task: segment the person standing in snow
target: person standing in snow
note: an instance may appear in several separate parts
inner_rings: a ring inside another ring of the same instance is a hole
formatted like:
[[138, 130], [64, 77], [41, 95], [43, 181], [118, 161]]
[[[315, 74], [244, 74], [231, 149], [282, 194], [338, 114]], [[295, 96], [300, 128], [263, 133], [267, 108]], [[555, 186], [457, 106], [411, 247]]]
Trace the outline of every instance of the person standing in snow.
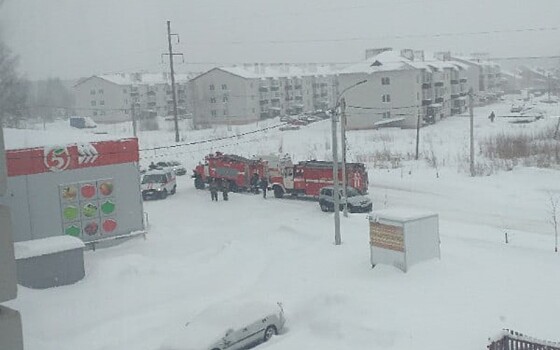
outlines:
[[218, 201], [218, 196], [217, 191], [218, 193], [218, 187], [217, 183], [215, 179], [212, 179], [209, 186], [212, 201]]
[[488, 118], [489, 118], [491, 122], [494, 122], [495, 116], [495, 115], [494, 111], [492, 111]]
[[224, 201], [228, 201], [229, 183], [229, 181], [225, 180], [222, 183], [222, 187], [221, 187], [223, 198]]
[[265, 176], [263, 176], [260, 181], [260, 186], [263, 192], [263, 198], [266, 199], [267, 190], [268, 184], [268, 182]]

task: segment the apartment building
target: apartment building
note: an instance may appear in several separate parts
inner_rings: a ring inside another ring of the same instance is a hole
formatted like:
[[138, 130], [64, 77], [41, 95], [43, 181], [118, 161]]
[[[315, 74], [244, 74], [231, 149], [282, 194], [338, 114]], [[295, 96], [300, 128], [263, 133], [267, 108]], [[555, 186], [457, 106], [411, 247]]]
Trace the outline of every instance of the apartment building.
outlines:
[[405, 49], [398, 52], [388, 48], [370, 49], [366, 51], [366, 60], [341, 71], [338, 76], [339, 90], [343, 90], [360, 80], [367, 80], [367, 82], [349, 90], [344, 94], [347, 102], [348, 129], [374, 128], [381, 126], [395, 126], [407, 128], [416, 127], [419, 116], [421, 121], [431, 123], [454, 114], [465, 112], [468, 84], [469, 66], [445, 57], [426, 58], [423, 51]]
[[205, 128], [215, 124], [242, 124], [283, 115], [290, 115], [314, 111], [318, 109], [326, 109], [333, 105], [336, 99], [337, 80], [333, 70], [329, 66], [306, 65], [271, 64], [246, 64], [238, 66], [214, 68], [194, 78], [189, 82], [188, 93], [193, 112], [193, 119], [195, 127]]
[[[76, 110], [82, 116], [91, 117], [94, 121], [102, 123], [111, 123], [131, 120], [132, 109], [134, 109], [136, 117], [141, 118], [172, 115], [173, 111], [171, 81], [169, 73], [120, 73], [88, 77], [80, 80], [74, 85], [74, 92], [76, 100]], [[187, 97], [187, 81], [193, 75], [185, 74], [176, 74], [175, 77], [178, 108], [178, 115], [183, 116], [188, 115], [190, 108]]]
[[469, 87], [473, 89], [475, 100], [477, 103], [481, 103], [495, 99], [499, 95], [503, 93], [503, 80], [501, 74], [501, 69], [500, 65], [478, 58], [452, 56], [451, 59], [460, 63], [469, 66], [469, 78], [470, 83]]

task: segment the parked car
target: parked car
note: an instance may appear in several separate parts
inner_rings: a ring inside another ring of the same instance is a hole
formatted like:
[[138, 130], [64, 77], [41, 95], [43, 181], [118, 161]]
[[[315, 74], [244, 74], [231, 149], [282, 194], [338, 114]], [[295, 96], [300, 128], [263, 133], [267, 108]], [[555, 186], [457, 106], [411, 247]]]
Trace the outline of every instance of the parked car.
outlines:
[[283, 308], [281, 303], [257, 302], [253, 301], [220, 303], [205, 310], [176, 331], [159, 350], [240, 350], [267, 341], [275, 335], [282, 331], [285, 321]]
[[[372, 212], [373, 206], [371, 199], [367, 196], [362, 194], [356, 189], [352, 187], [347, 187], [347, 203], [349, 212]], [[319, 194], [319, 203], [321, 210], [325, 212], [330, 211], [334, 211], [334, 207], [333, 186], [322, 187]], [[344, 209], [343, 193], [342, 189], [339, 189], [340, 205], [340, 210]]]
[[163, 169], [168, 168], [172, 169], [178, 177], [179, 176], [186, 175], [187, 171], [185, 167], [180, 163], [177, 161], [161, 161], [157, 163], [156, 162], [156, 166]]
[[284, 126], [283, 126], [278, 129], [281, 131], [298, 130], [299, 130], [301, 126], [289, 124]]
[[142, 177], [141, 184], [142, 197], [144, 200], [151, 199], [165, 199], [170, 194], [172, 195], [176, 193], [176, 178], [174, 172], [168, 169], [166, 170], [161, 170], [157, 169], [155, 170], [150, 170], [144, 173]]

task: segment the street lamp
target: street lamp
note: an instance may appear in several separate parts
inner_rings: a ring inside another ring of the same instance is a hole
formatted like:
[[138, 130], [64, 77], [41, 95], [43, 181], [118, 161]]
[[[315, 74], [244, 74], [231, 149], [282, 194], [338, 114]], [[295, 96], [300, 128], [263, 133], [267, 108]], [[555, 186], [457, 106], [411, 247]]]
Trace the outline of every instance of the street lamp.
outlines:
[[341, 245], [340, 226], [340, 217], [339, 213], [340, 209], [339, 185], [338, 184], [338, 153], [337, 146], [336, 123], [336, 117], [339, 106], [341, 110], [341, 135], [342, 157], [342, 175], [343, 195], [345, 199], [344, 212], [347, 217], [346, 182], [346, 146], [345, 129], [346, 119], [345, 110], [346, 104], [343, 98], [344, 93], [357, 86], [367, 82], [367, 80], [362, 80], [346, 88], [340, 92], [334, 112], [331, 115], [332, 140], [333, 160], [333, 188], [334, 210], [335, 232], [335, 245]]

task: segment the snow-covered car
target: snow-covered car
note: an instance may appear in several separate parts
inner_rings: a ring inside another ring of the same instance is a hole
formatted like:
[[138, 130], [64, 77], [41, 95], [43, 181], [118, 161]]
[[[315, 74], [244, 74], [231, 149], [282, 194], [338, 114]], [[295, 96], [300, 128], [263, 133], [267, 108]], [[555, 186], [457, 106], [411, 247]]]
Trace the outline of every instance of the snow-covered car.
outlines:
[[237, 350], [242, 349], [265, 342], [282, 331], [285, 323], [284, 311], [281, 303], [272, 303], [252, 300], [244, 302], [229, 302], [217, 304], [203, 311], [175, 332], [163, 345], [159, 350]]
[[173, 170], [177, 176], [179, 176], [186, 175], [187, 171], [187, 170], [182, 164], [177, 161], [161, 161], [157, 163], [156, 162], [156, 166], [160, 168], [165, 169], [169, 168]]
[[[352, 187], [347, 187], [347, 203], [349, 212], [372, 212], [373, 206], [371, 199], [369, 197], [362, 194], [356, 189]], [[319, 203], [321, 210], [325, 212], [330, 211], [334, 211], [334, 207], [333, 186], [328, 186], [321, 189], [319, 195]], [[343, 193], [342, 189], [339, 189], [340, 206], [340, 210], [343, 210], [344, 206], [344, 200]]]
[[176, 178], [174, 172], [170, 170], [150, 170], [142, 175], [141, 185], [142, 197], [144, 200], [149, 199], [165, 199], [170, 194], [172, 195], [176, 193]]

